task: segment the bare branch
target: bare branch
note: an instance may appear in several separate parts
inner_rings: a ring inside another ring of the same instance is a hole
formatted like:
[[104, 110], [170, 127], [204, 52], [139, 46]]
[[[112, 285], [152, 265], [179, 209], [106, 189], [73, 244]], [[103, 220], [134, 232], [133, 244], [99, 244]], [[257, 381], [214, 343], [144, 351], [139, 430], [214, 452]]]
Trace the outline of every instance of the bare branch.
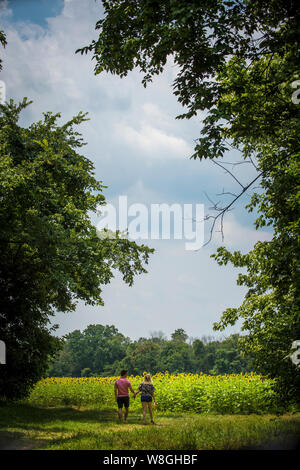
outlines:
[[221, 224], [222, 242], [224, 239], [223, 227], [224, 217], [225, 213], [229, 211], [233, 205], [249, 188], [256, 181], [262, 176], [264, 172], [262, 170], [247, 186], [243, 187], [242, 191], [235, 197], [234, 198], [228, 205], [221, 209], [219, 208], [212, 208], [219, 211], [219, 213], [215, 216], [209, 216], [205, 219], [214, 218], [213, 223], [210, 231], [210, 235], [209, 240], [202, 246], [205, 246], [210, 243], [216, 222], [219, 218], [220, 216], [221, 218]]
[[219, 163], [213, 160], [211, 160], [212, 162], [220, 167], [225, 170], [225, 172], [229, 173], [232, 177], [244, 190], [245, 187], [244, 186], [229, 170]]
[[238, 196], [234, 193], [228, 191], [226, 192], [225, 193], [223, 188], [223, 192], [215, 195], [218, 195], [216, 196], [230, 195], [234, 197], [236, 197]]
[[247, 163], [250, 164], [251, 162], [252, 161], [243, 160], [245, 161], [235, 162], [223, 162], [223, 166], [225, 164], [232, 165], [233, 167], [239, 165]]
[[261, 171], [259, 173], [256, 177], [245, 186], [240, 183], [235, 176], [220, 164], [212, 160], [216, 164], [222, 168], [227, 172], [233, 177], [235, 181], [237, 181], [242, 188], [241, 192], [237, 195], [235, 195], [232, 201], [223, 208], [218, 207], [219, 201], [216, 203], [214, 203], [205, 192], [206, 196], [210, 201], [213, 205], [212, 209], [217, 211], [219, 213], [216, 215], [208, 215], [204, 217], [204, 220], [208, 220], [213, 219], [213, 222], [210, 231], [210, 235], [209, 240], [202, 246], [205, 246], [210, 243], [217, 220], [220, 218], [220, 228], [219, 232], [221, 232], [222, 236], [222, 242], [224, 239], [223, 226], [225, 213], [233, 209], [233, 205], [241, 196], [247, 192], [247, 191], [258, 179], [269, 171], [279, 163], [286, 159], [289, 155], [284, 155], [279, 161], [275, 162], [271, 167]]

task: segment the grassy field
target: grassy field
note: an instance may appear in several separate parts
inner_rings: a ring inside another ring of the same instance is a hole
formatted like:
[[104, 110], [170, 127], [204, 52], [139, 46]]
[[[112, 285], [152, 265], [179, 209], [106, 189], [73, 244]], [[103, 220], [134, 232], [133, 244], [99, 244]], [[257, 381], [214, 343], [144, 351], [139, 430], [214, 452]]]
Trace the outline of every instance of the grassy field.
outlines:
[[[0, 449], [99, 450], [201, 450], [257, 448], [293, 448], [300, 433], [300, 414], [298, 408], [288, 408], [283, 411], [274, 388], [275, 381], [255, 374], [237, 374], [214, 376], [199, 374], [184, 374], [170, 375], [166, 373], [153, 375], [153, 381], [156, 389], [155, 394], [158, 405], [155, 411], [155, 425], [142, 423], [140, 398], [130, 400], [130, 412], [127, 423], [119, 423], [114, 395], [114, 377], [68, 378], [70, 377], [44, 379], [37, 383], [26, 401], [11, 403], [0, 402]], [[135, 391], [143, 377], [129, 377]]]
[[0, 404], [0, 449], [41, 449], [50, 450], [54, 449], [71, 450], [133, 450], [137, 449], [154, 450], [202, 450], [256, 448], [287, 449], [295, 447], [297, 438], [300, 434], [300, 414], [287, 414], [278, 416], [269, 414], [263, 415], [218, 415], [210, 414], [202, 415], [183, 412], [155, 412], [155, 425], [148, 424], [142, 425], [141, 410], [134, 410], [130, 413], [126, 424], [118, 422], [116, 408], [60, 407], [45, 407], [24, 403]]

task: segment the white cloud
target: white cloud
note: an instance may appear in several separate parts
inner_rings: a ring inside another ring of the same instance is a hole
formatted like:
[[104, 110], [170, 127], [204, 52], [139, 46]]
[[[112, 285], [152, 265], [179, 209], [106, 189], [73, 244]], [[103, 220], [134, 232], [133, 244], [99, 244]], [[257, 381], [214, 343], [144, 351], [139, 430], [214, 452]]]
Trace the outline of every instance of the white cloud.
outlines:
[[184, 158], [192, 153], [192, 148], [186, 143], [184, 139], [168, 134], [159, 129], [143, 123], [139, 130], [135, 129], [127, 124], [119, 123], [115, 125], [117, 136], [119, 137], [132, 148], [135, 148], [141, 152], [141, 155], [153, 158], [166, 158], [170, 159], [177, 158]]
[[158, 104], [151, 102], [145, 102], [142, 107], [144, 115], [145, 121], [149, 123], [150, 125], [154, 126], [158, 126], [162, 129], [167, 130], [174, 127], [174, 116], [170, 114], [161, 108]]
[[269, 231], [256, 230], [251, 227], [243, 226], [238, 222], [233, 214], [228, 214], [224, 222], [224, 234], [226, 246], [231, 249], [234, 248], [235, 250], [239, 249], [244, 250], [249, 250], [253, 247], [256, 242], [261, 241], [268, 241], [272, 239], [272, 233]]
[[6, 17], [7, 18], [11, 17], [12, 13], [12, 11], [8, 6], [8, 0], [2, 0], [2, 2], [0, 4], [0, 16], [3, 21]]

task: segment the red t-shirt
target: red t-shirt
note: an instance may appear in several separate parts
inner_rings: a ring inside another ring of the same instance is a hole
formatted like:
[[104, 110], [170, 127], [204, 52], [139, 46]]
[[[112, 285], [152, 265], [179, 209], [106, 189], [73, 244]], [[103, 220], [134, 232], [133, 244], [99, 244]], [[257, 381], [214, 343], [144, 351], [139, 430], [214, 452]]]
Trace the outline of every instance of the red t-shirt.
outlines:
[[131, 386], [131, 384], [129, 380], [125, 378], [119, 378], [115, 383], [116, 386], [118, 390], [118, 397], [122, 397], [129, 396], [129, 394], [128, 390]]

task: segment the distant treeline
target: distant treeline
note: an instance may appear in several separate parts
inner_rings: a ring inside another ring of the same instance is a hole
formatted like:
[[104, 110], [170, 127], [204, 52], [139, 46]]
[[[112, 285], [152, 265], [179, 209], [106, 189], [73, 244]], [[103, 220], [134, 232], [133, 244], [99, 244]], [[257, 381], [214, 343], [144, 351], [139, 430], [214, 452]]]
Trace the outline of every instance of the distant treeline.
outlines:
[[122, 369], [127, 369], [129, 374], [138, 375], [146, 371], [153, 373], [169, 371], [171, 373], [189, 372], [194, 373], [219, 374], [247, 372], [253, 370], [251, 366], [251, 358], [241, 356], [238, 345], [239, 334], [234, 334], [222, 340], [217, 340], [212, 337], [204, 336], [200, 339], [189, 338], [184, 329], [176, 329], [168, 340], [162, 332], [153, 332], [149, 338], [140, 337], [137, 341], [133, 341], [119, 332], [115, 326], [89, 325], [83, 332], [76, 330], [65, 336], [63, 348], [55, 360], [50, 366], [47, 375], [59, 377], [66, 376], [73, 377], [104, 376], [112, 376], [119, 375]]

